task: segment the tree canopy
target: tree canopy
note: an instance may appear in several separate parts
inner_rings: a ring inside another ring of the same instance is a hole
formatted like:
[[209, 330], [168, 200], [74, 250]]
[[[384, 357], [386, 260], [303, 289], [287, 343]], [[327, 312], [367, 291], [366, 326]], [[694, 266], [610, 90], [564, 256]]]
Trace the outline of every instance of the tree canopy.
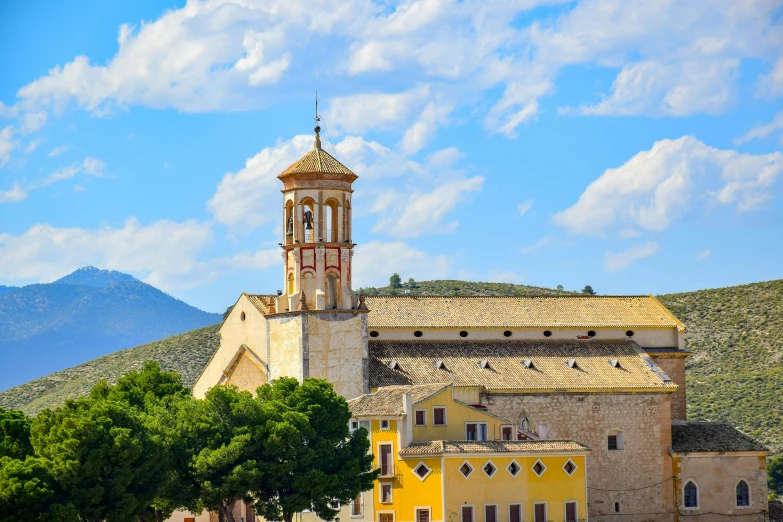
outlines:
[[389, 287], [393, 289], [403, 288], [402, 287], [402, 280], [399, 274], [398, 273], [394, 273], [390, 278]]
[[585, 285], [581, 292], [582, 294], [591, 295], [595, 295], [596, 293], [590, 285]]
[[9, 457], [15, 459], [23, 459], [34, 452], [30, 440], [30, 428], [33, 420], [20, 411], [0, 408], [0, 457]]

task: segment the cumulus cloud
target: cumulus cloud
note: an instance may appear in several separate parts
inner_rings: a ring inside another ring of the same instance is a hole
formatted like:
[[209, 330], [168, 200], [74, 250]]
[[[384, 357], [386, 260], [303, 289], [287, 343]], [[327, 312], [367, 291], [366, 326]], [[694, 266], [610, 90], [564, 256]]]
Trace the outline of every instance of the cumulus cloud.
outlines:
[[533, 199], [529, 199], [517, 205], [517, 210], [520, 216], [524, 216], [532, 207], [533, 203]]
[[770, 97], [779, 96], [783, 96], [783, 56], [777, 60], [770, 73], [760, 78], [758, 91], [759, 90], [760, 95]]
[[426, 85], [398, 93], [364, 93], [332, 98], [324, 115], [325, 119], [332, 125], [345, 132], [352, 133], [362, 133], [370, 129], [390, 129], [406, 125], [424, 106], [431, 93], [430, 88]]
[[771, 197], [767, 189], [783, 170], [783, 155], [779, 152], [761, 155], [744, 154], [731, 150], [722, 150], [711, 147], [689, 135], [675, 140], [663, 140], [656, 142], [650, 150], [639, 153], [619, 167], [606, 170], [597, 180], [590, 184], [574, 205], [554, 215], [555, 222], [578, 234], [601, 235], [613, 230], [625, 230], [633, 228], [649, 231], [664, 231], [694, 207], [709, 203], [735, 206], [738, 211], [750, 211], [758, 209]]
[[632, 247], [627, 250], [619, 252], [607, 252], [605, 255], [605, 269], [609, 272], [615, 272], [620, 271], [626, 268], [635, 261], [641, 259], [651, 256], [658, 251], [658, 244], [651, 242]]
[[11, 189], [4, 191], [0, 190], [0, 203], [17, 202], [21, 201], [27, 198], [28, 194], [18, 183], [15, 183]]
[[443, 255], [435, 256], [421, 250], [414, 248], [402, 241], [390, 242], [374, 241], [356, 246], [353, 264], [353, 288], [387, 285], [389, 276], [395, 272], [403, 274], [405, 278], [411, 277], [417, 280], [442, 279], [447, 278], [451, 270], [452, 263], [448, 257]]

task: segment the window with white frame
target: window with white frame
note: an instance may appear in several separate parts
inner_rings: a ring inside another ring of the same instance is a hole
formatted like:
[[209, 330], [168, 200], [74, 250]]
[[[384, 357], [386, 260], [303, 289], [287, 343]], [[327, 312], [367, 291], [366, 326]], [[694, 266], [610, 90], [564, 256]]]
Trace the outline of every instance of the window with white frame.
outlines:
[[417, 508], [416, 511], [415, 522], [430, 522], [430, 508]]
[[477, 422], [469, 422], [465, 424], [466, 428], [466, 440], [473, 441], [487, 441], [488, 427], [487, 423]]
[[522, 503], [509, 503], [509, 522], [522, 522]]
[[513, 426], [507, 425], [503, 425], [501, 428], [501, 440], [510, 441], [515, 439], [514, 433], [515, 431]]
[[563, 470], [570, 476], [576, 471], [577, 467], [570, 458], [569, 458], [563, 466]]
[[446, 411], [446, 407], [439, 406], [435, 406], [433, 409], [433, 426], [444, 426], [447, 424]]
[[688, 479], [683, 489], [683, 504], [684, 508], [689, 509], [698, 509], [699, 502], [698, 497], [698, 488], [694, 482]]
[[349, 431], [352, 432], [356, 431], [359, 427], [359, 421], [357, 420], [351, 420], [349, 424]]
[[547, 468], [546, 467], [540, 460], [537, 460], [531, 468], [534, 473], [539, 477], [545, 472]]
[[426, 426], [426, 410], [424, 409], [416, 409], [414, 413], [415, 420], [414, 424], [417, 426]]
[[507, 465], [506, 469], [508, 472], [512, 477], [516, 477], [519, 473], [521, 470], [521, 468], [515, 460], [513, 460]]
[[359, 518], [363, 516], [363, 499], [361, 491], [351, 503], [351, 517]]
[[459, 468], [459, 472], [466, 478], [467, 478], [473, 473], [474, 469], [466, 459], [465, 463], [464, 461]]
[[413, 470], [414, 474], [422, 481], [431, 473], [431, 469], [422, 462], [419, 462]]
[[461, 505], [461, 522], [474, 522], [474, 509], [472, 505]]
[[393, 503], [392, 494], [392, 483], [381, 483], [379, 490], [380, 496], [380, 500], [379, 498], [380, 503]]
[[384, 420], [380, 420], [380, 429], [383, 430], [389, 430], [390, 428], [390, 421], [387, 419], [382, 419]]
[[495, 472], [497, 471], [497, 467], [491, 461], [487, 461], [483, 467], [482, 466], [482, 470], [486, 475], [486, 476], [490, 478], [494, 476]]
[[394, 473], [394, 469], [392, 455], [392, 444], [390, 443], [379, 444], [379, 457], [381, 473], [381, 476], [392, 476]]

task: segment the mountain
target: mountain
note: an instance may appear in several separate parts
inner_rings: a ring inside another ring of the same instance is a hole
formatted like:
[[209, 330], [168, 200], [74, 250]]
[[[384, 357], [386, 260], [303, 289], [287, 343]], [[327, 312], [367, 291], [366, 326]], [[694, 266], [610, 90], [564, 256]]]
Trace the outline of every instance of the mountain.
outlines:
[[[687, 325], [686, 348], [694, 353], [687, 359], [688, 415], [692, 420], [718, 420], [730, 422], [779, 451], [783, 450], [783, 355], [783, 279], [732, 287], [657, 296], [661, 301]], [[83, 395], [101, 378], [112, 380], [150, 359], [158, 360], [164, 368], [179, 371], [188, 385], [192, 385], [219, 343], [216, 325], [102, 357], [88, 363], [65, 370], [0, 393], [0, 407], [22, 409], [31, 415], [43, 408], [60, 404], [67, 398]], [[424, 295], [432, 290], [451, 295], [514, 295], [519, 292], [535, 293], [531, 287], [494, 283], [472, 283], [460, 281], [422, 281], [411, 292]], [[370, 289], [366, 293], [385, 292], [389, 289]]]
[[221, 315], [204, 312], [126, 274], [86, 266], [50, 284], [36, 284], [18, 288], [6, 287], [0, 294], [0, 389], [5, 389], [43, 375], [122, 349], [220, 322]]

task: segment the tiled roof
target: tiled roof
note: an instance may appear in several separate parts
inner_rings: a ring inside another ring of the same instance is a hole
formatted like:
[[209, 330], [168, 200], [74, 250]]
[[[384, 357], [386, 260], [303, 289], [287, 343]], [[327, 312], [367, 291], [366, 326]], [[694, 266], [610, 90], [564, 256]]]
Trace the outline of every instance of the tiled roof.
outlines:
[[672, 423], [672, 451], [680, 453], [703, 452], [763, 452], [768, 450], [765, 446], [751, 437], [741, 432], [729, 424], [717, 422], [696, 422], [691, 421], [682, 423]]
[[570, 440], [526, 440], [524, 441], [415, 441], [399, 452], [400, 456], [425, 455], [464, 453], [558, 453], [585, 452], [591, 449], [587, 446]]
[[437, 383], [412, 386], [391, 386], [379, 389], [376, 393], [362, 395], [347, 402], [354, 417], [379, 416], [403, 416], [402, 405], [402, 395], [410, 392], [413, 405], [423, 401], [450, 385], [450, 383]]
[[550, 296], [528, 297], [472, 297], [396, 296], [367, 296], [366, 303], [371, 312], [368, 318], [370, 328], [388, 329], [439, 328], [662, 328], [676, 328], [681, 332], [686, 328], [652, 296]]
[[[369, 341], [370, 387], [450, 382], [457, 386], [477, 386], [496, 391], [576, 390], [637, 389], [672, 391], [678, 388], [634, 341], [618, 340], [519, 340], [459, 341]], [[443, 361], [444, 368], [436, 368], [435, 360]], [[532, 361], [533, 368], [525, 368], [523, 361]], [[610, 360], [616, 360], [620, 367], [612, 367]], [[399, 368], [390, 368], [391, 361], [396, 361]], [[489, 363], [487, 368], [480, 367], [481, 360]], [[575, 367], [569, 367], [568, 361], [575, 361]]]
[[278, 177], [285, 176], [291, 174], [308, 173], [342, 174], [357, 177], [352, 171], [342, 164], [327, 152], [319, 148], [315, 148], [307, 153], [283, 171]]
[[275, 297], [271, 295], [257, 294], [246, 294], [248, 298], [257, 310], [263, 314], [269, 313], [269, 304], [270, 298]]

